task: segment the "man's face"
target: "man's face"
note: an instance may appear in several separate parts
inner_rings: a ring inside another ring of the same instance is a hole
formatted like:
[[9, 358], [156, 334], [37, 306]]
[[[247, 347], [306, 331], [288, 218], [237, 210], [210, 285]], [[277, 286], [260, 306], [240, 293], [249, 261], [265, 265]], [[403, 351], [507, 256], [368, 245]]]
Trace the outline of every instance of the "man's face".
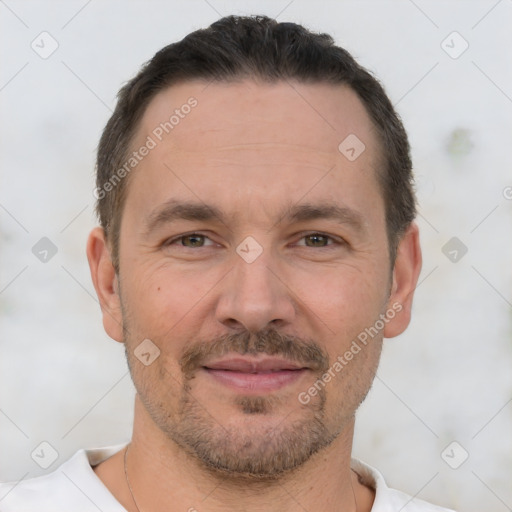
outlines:
[[[383, 199], [377, 181], [380, 151], [372, 123], [356, 94], [344, 86], [277, 83], [272, 85], [244, 81], [236, 84], [188, 82], [163, 91], [149, 103], [132, 146], [135, 151], [151, 137], [156, 143], [130, 177], [120, 234], [120, 298], [122, 309], [123, 336], [134, 383], [149, 418], [176, 443], [205, 466], [240, 474], [275, 475], [304, 463], [314, 453], [331, 443], [350, 422], [373, 381], [381, 349], [381, 330], [347, 362], [304, 400], [304, 394], [349, 348], [360, 333], [373, 326], [389, 307], [391, 276]], [[159, 142], [154, 130], [192, 97], [198, 100], [169, 132]], [[146, 367], [133, 352], [145, 338], [158, 347], [161, 355]], [[366, 147], [354, 161], [352, 151], [339, 152], [338, 145], [353, 133]]]

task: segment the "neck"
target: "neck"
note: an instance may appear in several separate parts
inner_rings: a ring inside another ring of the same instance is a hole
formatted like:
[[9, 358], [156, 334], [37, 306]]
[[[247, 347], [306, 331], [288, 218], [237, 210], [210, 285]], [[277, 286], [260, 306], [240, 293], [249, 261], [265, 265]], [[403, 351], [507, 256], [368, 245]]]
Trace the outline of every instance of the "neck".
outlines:
[[170, 440], [150, 419], [141, 403], [136, 399], [134, 430], [126, 462], [129, 486], [124, 475], [124, 450], [109, 463], [110, 459], [94, 470], [114, 495], [129, 512], [145, 512], [150, 510], [156, 512], [174, 510], [207, 512], [244, 510], [249, 511], [287, 512], [304, 511], [351, 511], [363, 512], [371, 509], [372, 493], [358, 482], [357, 477], [350, 469], [350, 459], [354, 423], [350, 423], [330, 446], [313, 456], [299, 468], [272, 480], [239, 477], [215, 472], [202, 466], [200, 462]]

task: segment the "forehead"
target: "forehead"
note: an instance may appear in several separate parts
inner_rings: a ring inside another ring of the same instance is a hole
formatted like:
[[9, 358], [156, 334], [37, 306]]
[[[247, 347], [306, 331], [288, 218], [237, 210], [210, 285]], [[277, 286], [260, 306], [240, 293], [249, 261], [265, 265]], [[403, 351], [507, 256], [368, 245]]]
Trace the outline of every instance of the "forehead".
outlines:
[[376, 142], [373, 125], [361, 101], [355, 92], [347, 86], [326, 84], [307, 84], [292, 82], [260, 83], [249, 80], [231, 83], [219, 82], [187, 82], [172, 86], [158, 93], [148, 105], [137, 134], [144, 137], [152, 133], [156, 139], [163, 138], [167, 149], [180, 151], [217, 148], [229, 138], [231, 142], [229, 149], [237, 149], [241, 152], [251, 151], [247, 144], [280, 145], [287, 149], [295, 148], [302, 156], [311, 151], [322, 157], [333, 152], [348, 135], [354, 134], [372, 149]]
[[[341, 186], [348, 197], [358, 188], [377, 188], [375, 174], [380, 150], [373, 125], [358, 95], [346, 86], [287, 82], [263, 83], [247, 80], [233, 83], [215, 82], [187, 82], [171, 86], [157, 94], [145, 111], [131, 148], [136, 150], [151, 141], [152, 148], [136, 167], [127, 196], [139, 196], [138, 207], [146, 210], [145, 202], [154, 204], [167, 200], [170, 192], [182, 191], [190, 196], [195, 195], [201, 199], [213, 195], [221, 201], [229, 201], [235, 208], [246, 201], [265, 199], [260, 205], [263, 210], [275, 200], [280, 201], [283, 194], [295, 200], [310, 188], [309, 196], [336, 196]], [[356, 152], [365, 149], [356, 160], [351, 160], [341, 152], [347, 139]]]

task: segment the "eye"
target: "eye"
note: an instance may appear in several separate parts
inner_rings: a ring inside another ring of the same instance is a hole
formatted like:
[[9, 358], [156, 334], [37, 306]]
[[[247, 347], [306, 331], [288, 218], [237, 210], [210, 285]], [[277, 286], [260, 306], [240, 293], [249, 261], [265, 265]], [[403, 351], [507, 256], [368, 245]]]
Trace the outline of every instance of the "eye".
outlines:
[[321, 248], [330, 246], [336, 244], [342, 243], [332, 237], [321, 233], [313, 233], [305, 235], [301, 238], [301, 242], [304, 241], [304, 243], [298, 243], [297, 245], [315, 248]]
[[[164, 246], [174, 246], [190, 248], [200, 248], [214, 245], [213, 241], [205, 235], [198, 233], [191, 233], [189, 234], [181, 235], [173, 239], [164, 242]], [[310, 233], [302, 236], [302, 237], [296, 245], [311, 248], [325, 248], [336, 245], [343, 245], [344, 241], [322, 233]]]
[[[198, 248], [203, 247], [207, 245], [211, 245], [213, 242], [206, 236], [201, 234], [195, 233], [191, 233], [193, 234], [182, 235], [166, 242], [165, 245], [169, 246], [172, 245], [178, 245], [183, 247], [192, 248]], [[209, 240], [210, 244], [205, 243]]]

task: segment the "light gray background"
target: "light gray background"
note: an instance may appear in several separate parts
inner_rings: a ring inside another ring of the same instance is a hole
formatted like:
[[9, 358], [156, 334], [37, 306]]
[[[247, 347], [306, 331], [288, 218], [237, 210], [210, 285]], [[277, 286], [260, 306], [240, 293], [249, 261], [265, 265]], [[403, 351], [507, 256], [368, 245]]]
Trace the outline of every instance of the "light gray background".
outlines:
[[[238, 2], [192, 0], [177, 2], [93, 1], [37, 2], [0, 0], [1, 71], [0, 196], [0, 372], [0, 479], [16, 481], [45, 473], [30, 456], [43, 440], [53, 445], [59, 456], [46, 471], [51, 471], [79, 448], [126, 442], [131, 434], [133, 391], [121, 347], [105, 335], [85, 256], [86, 235], [96, 222], [93, 215], [94, 155], [100, 133], [114, 106], [116, 92], [156, 50], [229, 13], [262, 13], [329, 33], [383, 81], [410, 134], [421, 209], [418, 219], [425, 258], [410, 328], [401, 337], [386, 341], [380, 369], [372, 391], [359, 413], [353, 454], [380, 469], [391, 485], [419, 497], [462, 510], [496, 512], [512, 510], [511, 369], [511, 236], [512, 180], [510, 152], [512, 141], [512, 1], [426, 1], [422, 0], [309, 2], [299, 0]], [[31, 251], [40, 238], [47, 237], [57, 246], [58, 253], [44, 264]], [[32, 41], [42, 47], [40, 32], [47, 30], [60, 46], [45, 60], [31, 48]], [[454, 236], [469, 249], [453, 263], [441, 249]], [[455, 466], [467, 450], [470, 458], [453, 470], [440, 455], [453, 440], [461, 446], [444, 455]], [[465, 43], [451, 32], [457, 31], [470, 47], [457, 58], [451, 58]]]

